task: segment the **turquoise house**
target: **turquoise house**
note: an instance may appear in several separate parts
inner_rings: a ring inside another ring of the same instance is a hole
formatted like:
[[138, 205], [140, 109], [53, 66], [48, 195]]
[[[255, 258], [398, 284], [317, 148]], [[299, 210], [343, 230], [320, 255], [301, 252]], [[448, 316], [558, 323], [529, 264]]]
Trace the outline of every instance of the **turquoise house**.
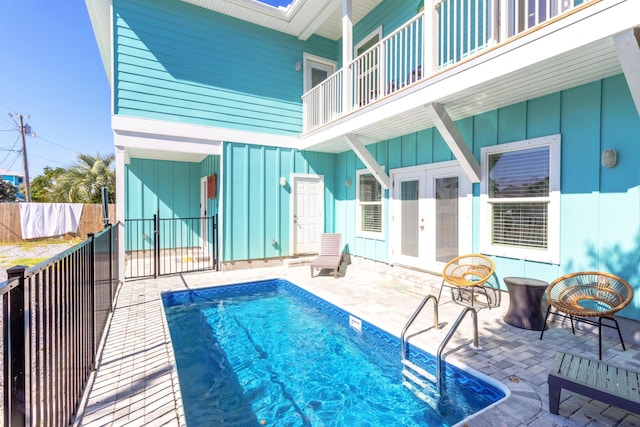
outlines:
[[340, 232], [350, 256], [437, 272], [456, 255], [478, 251], [494, 258], [498, 277], [525, 276], [549, 281], [573, 271], [607, 271], [627, 279], [637, 292], [634, 300], [619, 316], [640, 321], [640, 3], [636, 0], [445, 0], [425, 3], [417, 0], [297, 0], [279, 9], [255, 0], [85, 0], [112, 90], [112, 123], [116, 156], [118, 220], [146, 218], [157, 212], [163, 217], [218, 216], [221, 259], [223, 263], [291, 257], [316, 252], [320, 232]]
[[[0, 168], [0, 180], [8, 182], [14, 186], [19, 190], [24, 181], [24, 176], [20, 173]], [[19, 199], [24, 200], [24, 194], [18, 191], [16, 195]]]

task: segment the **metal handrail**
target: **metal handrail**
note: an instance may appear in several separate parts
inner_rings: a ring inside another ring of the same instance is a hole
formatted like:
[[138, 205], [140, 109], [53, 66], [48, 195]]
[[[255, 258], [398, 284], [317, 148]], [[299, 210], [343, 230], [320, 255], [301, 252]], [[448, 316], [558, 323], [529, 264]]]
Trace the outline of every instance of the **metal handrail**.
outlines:
[[405, 336], [409, 328], [429, 300], [434, 300], [434, 323], [436, 331], [439, 327], [438, 316], [438, 301], [436, 295], [430, 294], [424, 298], [420, 304], [416, 309], [404, 327], [401, 334], [401, 356], [403, 361], [405, 357]]
[[473, 312], [474, 341], [470, 348], [478, 350], [483, 349], [479, 346], [478, 337], [478, 332], [477, 311], [471, 307], [465, 307], [462, 311], [443, 341], [440, 345], [437, 351], [437, 363], [436, 378], [440, 392], [441, 390], [441, 378], [442, 352], [450, 340], [453, 334], [457, 329], [466, 314], [469, 312]]

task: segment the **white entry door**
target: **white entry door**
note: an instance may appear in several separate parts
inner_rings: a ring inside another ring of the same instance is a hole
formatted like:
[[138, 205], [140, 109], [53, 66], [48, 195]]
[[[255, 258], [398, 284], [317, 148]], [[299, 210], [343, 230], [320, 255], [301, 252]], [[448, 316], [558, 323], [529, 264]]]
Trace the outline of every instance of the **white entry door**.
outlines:
[[292, 209], [292, 243], [293, 254], [317, 253], [319, 249], [319, 239], [320, 235], [324, 230], [324, 221], [323, 217], [324, 205], [324, 190], [323, 177], [316, 175], [292, 175], [293, 198]]
[[393, 209], [392, 226], [394, 230], [391, 254], [394, 263], [436, 272], [440, 272], [446, 262], [461, 254], [470, 252], [471, 248], [471, 185], [459, 166], [448, 163], [440, 165], [432, 165], [393, 172]]

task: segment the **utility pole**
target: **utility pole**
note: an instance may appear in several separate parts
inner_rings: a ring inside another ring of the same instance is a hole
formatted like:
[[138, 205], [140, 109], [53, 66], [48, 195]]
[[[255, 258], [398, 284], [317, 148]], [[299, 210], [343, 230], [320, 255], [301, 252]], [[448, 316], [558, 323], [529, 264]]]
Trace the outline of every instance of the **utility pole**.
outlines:
[[30, 186], [28, 168], [27, 154], [25, 136], [25, 127], [23, 123], [23, 116], [18, 113], [20, 133], [21, 135], [22, 147], [23, 165], [25, 177], [25, 202], [31, 202], [30, 191]]

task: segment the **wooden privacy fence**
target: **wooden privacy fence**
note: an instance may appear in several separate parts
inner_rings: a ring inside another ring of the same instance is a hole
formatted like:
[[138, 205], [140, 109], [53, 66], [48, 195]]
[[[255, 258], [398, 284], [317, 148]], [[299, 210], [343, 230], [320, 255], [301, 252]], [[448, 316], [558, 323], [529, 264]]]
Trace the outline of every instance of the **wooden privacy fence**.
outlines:
[[[0, 203], [0, 243], [16, 243], [23, 242], [20, 221], [20, 209], [18, 203]], [[70, 239], [76, 237], [86, 238], [88, 233], [97, 233], [103, 229], [102, 214], [102, 205], [98, 204], [84, 204], [77, 233], [68, 233], [64, 235], [64, 239]], [[115, 222], [115, 204], [109, 205], [109, 216], [111, 224]], [[28, 241], [39, 240], [43, 239], [31, 239]]]

